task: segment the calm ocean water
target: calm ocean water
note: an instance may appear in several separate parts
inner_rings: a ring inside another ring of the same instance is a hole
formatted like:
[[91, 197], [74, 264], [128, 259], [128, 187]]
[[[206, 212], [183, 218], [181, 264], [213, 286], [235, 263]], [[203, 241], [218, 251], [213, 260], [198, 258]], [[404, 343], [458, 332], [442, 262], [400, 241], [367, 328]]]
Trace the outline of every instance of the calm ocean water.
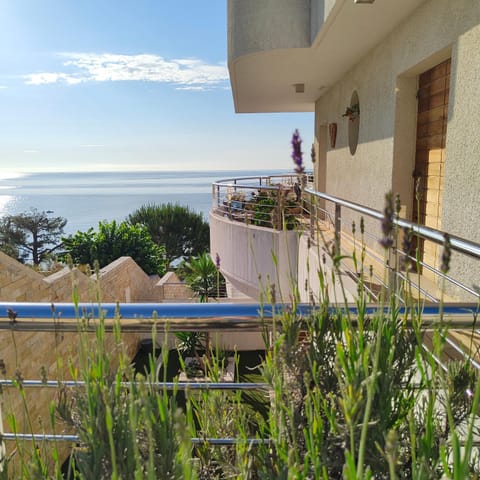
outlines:
[[199, 171], [161, 172], [148, 172], [35, 173], [13, 175], [9, 178], [3, 178], [0, 172], [0, 216], [19, 213], [35, 208], [41, 211], [53, 211], [52, 215], [66, 217], [68, 222], [65, 228], [66, 235], [80, 230], [84, 231], [91, 227], [96, 229], [100, 220], [121, 221], [143, 204], [172, 202], [187, 206], [202, 214], [207, 221], [211, 204], [211, 184], [216, 180], [235, 177], [282, 173], [285, 171]]

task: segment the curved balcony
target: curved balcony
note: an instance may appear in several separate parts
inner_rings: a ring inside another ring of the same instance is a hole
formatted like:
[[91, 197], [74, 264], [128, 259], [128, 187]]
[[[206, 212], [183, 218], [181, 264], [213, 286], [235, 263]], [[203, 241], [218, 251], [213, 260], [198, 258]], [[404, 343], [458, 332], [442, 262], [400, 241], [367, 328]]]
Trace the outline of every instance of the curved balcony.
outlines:
[[301, 199], [301, 191], [312, 182], [312, 176], [292, 174], [257, 177], [249, 177], [226, 179], [214, 183], [212, 189], [213, 202], [210, 218], [211, 253], [220, 257], [221, 271], [228, 281], [236, 290], [256, 299], [267, 292], [275, 294], [277, 301], [290, 292], [297, 279], [297, 266], [299, 231], [304, 229], [308, 214]]
[[[477, 275], [480, 264], [480, 244], [451, 234], [423, 226], [398, 217], [392, 219], [397, 236], [386, 256], [383, 226], [384, 214], [380, 211], [314, 190], [311, 186], [312, 179], [309, 175], [299, 176], [295, 174], [222, 180], [213, 184], [213, 204], [210, 216], [211, 253], [220, 257], [222, 273], [237, 290], [257, 300], [261, 294], [274, 291], [276, 301], [287, 300], [293, 291], [298, 292], [303, 302], [313, 298], [319, 300], [319, 268], [329, 279], [334, 257], [341, 260], [336, 272], [342, 279], [344, 290], [336, 292], [337, 282], [330, 282], [329, 298], [342, 298], [347, 293], [346, 301], [353, 301], [360, 283], [371, 299], [376, 299], [381, 291], [391, 291], [403, 301], [412, 295], [432, 303], [438, 303], [441, 299], [454, 302], [480, 300]], [[422, 258], [425, 244], [444, 250], [449, 247], [454, 253], [455, 259], [447, 275], [439, 257], [432, 265]], [[464, 273], [461, 267], [469, 264], [471, 272]]]
[[323, 95], [394, 29], [398, 25], [418, 8], [424, 0], [402, 0], [376, 1], [369, 5], [362, 5], [351, 0], [228, 0], [228, 64], [236, 112], [313, 112], [316, 100]]

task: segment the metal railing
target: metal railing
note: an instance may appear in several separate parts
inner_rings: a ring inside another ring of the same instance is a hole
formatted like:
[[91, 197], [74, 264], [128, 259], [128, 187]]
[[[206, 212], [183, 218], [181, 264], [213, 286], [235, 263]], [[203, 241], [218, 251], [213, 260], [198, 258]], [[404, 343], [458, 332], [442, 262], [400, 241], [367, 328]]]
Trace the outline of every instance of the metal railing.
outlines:
[[[46, 331], [65, 332], [94, 330], [100, 316], [104, 321], [105, 331], [114, 330], [114, 322], [120, 322], [122, 331], [152, 332], [152, 328], [170, 332], [190, 330], [215, 331], [264, 331], [273, 327], [275, 317], [286, 311], [291, 312], [292, 306], [283, 304], [272, 305], [215, 303], [207, 304], [78, 304], [62, 304], [0, 302], [0, 330], [20, 331]], [[227, 391], [236, 390], [249, 391], [253, 390], [268, 392], [270, 387], [265, 383], [233, 382], [155, 382], [148, 385], [155, 390], [218, 390]], [[0, 396], [5, 389], [18, 388], [21, 381], [21, 389], [46, 389], [81, 388], [85, 387], [85, 382], [76, 380], [47, 380], [29, 379], [15, 380], [1, 379], [0, 384]], [[459, 329], [472, 329], [476, 323], [475, 317], [478, 312], [478, 304], [448, 305], [442, 307], [442, 321], [449, 322]], [[66, 434], [3, 432], [3, 421], [0, 427], [0, 442], [33, 441], [80, 443], [80, 436], [73, 434]], [[233, 445], [241, 441], [250, 445], [258, 445], [270, 442], [268, 438], [252, 438], [242, 439], [222, 437], [195, 437], [190, 439], [192, 444]], [[425, 331], [439, 323], [439, 306], [423, 306], [422, 311], [422, 324]], [[347, 311], [351, 317], [351, 326], [356, 327], [357, 306], [331, 306], [328, 313], [332, 315]], [[295, 313], [301, 318], [309, 316], [316, 311], [316, 307], [306, 304], [296, 305]], [[370, 315], [383, 310], [387, 312], [389, 308], [372, 305], [366, 308], [366, 313]], [[398, 315], [407, 314], [409, 309], [401, 306]], [[129, 382], [121, 382], [125, 389], [133, 385]], [[411, 326], [410, 320], [406, 321], [407, 326]]]
[[212, 211], [218, 215], [227, 217], [231, 220], [268, 228], [273, 228], [277, 230], [290, 230], [298, 227], [299, 219], [304, 215], [301, 194], [303, 188], [313, 182], [312, 174], [284, 174], [280, 175], [235, 178], [220, 180], [212, 184]]
[[[75, 304], [63, 303], [0, 302], [0, 331], [22, 332], [26, 331], [45, 332], [94, 332], [101, 318], [105, 332], [112, 332], [119, 328], [115, 325], [121, 322], [121, 332], [152, 333], [153, 329], [157, 329], [159, 334], [183, 331], [249, 331], [258, 332], [268, 328], [272, 318], [288, 308], [284, 305], [236, 304], [211, 303], [179, 304], [160, 304], [140, 303], [132, 304], [104, 303], [100, 304], [86, 303]], [[154, 390], [161, 391], [181, 390], [186, 391], [262, 391], [268, 394], [269, 384], [254, 382], [179, 381], [177, 382], [152, 382], [147, 385]], [[85, 381], [71, 380], [24, 379], [18, 380], [0, 379], [0, 400], [5, 389], [44, 389], [85, 388]], [[0, 442], [33, 441], [80, 443], [80, 437], [74, 434], [32, 433], [4, 432], [0, 408]], [[258, 445], [269, 442], [269, 439], [253, 438], [242, 439], [222, 437], [195, 437], [190, 439], [192, 444], [233, 445], [241, 441], [250, 445]], [[298, 307], [298, 315], [307, 315], [311, 310], [311, 306], [304, 305]], [[120, 387], [129, 388], [138, 382], [121, 382]], [[6, 459], [0, 457], [0, 464]], [[5, 451], [3, 446], [0, 451]]]
[[[361, 223], [370, 221], [363, 234], [373, 248], [369, 249], [367, 253], [370, 259], [380, 264], [396, 277], [388, 276], [388, 283], [384, 283], [383, 277], [374, 272], [374, 279], [380, 286], [393, 290], [402, 282], [407, 282], [409, 291], [414, 290], [418, 292], [426, 299], [435, 303], [440, 301], [439, 296], [427, 288], [422, 286], [422, 278], [407, 273], [408, 268], [402, 269], [391, 260], [394, 255], [405, 265], [412, 266], [430, 274], [436, 283], [443, 281], [459, 289], [472, 300], [480, 301], [480, 291], [469, 286], [457, 278], [442, 271], [438, 264], [433, 265], [426, 262], [413, 251], [409, 252], [402, 249], [396, 241], [385, 263], [385, 256], [374, 248], [382, 239], [381, 223], [384, 219], [384, 214], [380, 211], [308, 188], [304, 192], [304, 203], [308, 204], [310, 224], [310, 230], [313, 238], [318, 235], [319, 225], [328, 225], [333, 233], [335, 250], [339, 254], [351, 252], [354, 242], [353, 238], [354, 234], [352, 224], [356, 223], [357, 232]], [[460, 237], [394, 216], [393, 223], [398, 228], [397, 235], [405, 236], [409, 235], [436, 245], [443, 249], [447, 243], [451, 251], [474, 260], [480, 269], [480, 244]], [[358, 277], [359, 273], [350, 269], [349, 273], [354, 277]], [[373, 298], [376, 298], [375, 292], [371, 292]], [[349, 267], [344, 265], [348, 272]], [[434, 283], [434, 287], [439, 286]]]
[[[430, 263], [417, 256], [415, 252], [404, 251], [399, 243], [394, 246], [386, 263], [385, 255], [377, 246], [382, 237], [381, 224], [384, 217], [382, 212], [356, 203], [314, 190], [312, 174], [284, 175], [233, 178], [221, 180], [212, 184], [212, 212], [238, 222], [280, 230], [289, 229], [308, 230], [312, 240], [318, 242], [325, 249], [348, 256], [359, 242], [355, 241], [351, 226], [355, 222], [358, 232], [363, 221], [366, 225], [362, 238], [368, 248], [364, 249], [369, 263], [381, 266], [373, 270], [370, 278], [362, 278], [364, 287], [373, 300], [377, 298], [377, 292], [383, 288], [403, 298], [397, 287], [405, 285], [404, 295], [414, 290], [424, 299], [436, 303], [444, 292], [438, 285], [443, 282], [460, 292], [462, 300], [480, 301], [480, 291], [451, 274], [441, 270], [438, 263]], [[394, 222], [401, 236], [411, 235], [419, 242], [430, 242], [441, 250], [448, 239], [450, 249], [454, 252], [472, 259], [480, 272], [480, 244], [457, 236], [400, 218], [393, 218]], [[356, 271], [349, 260], [344, 260], [341, 269], [358, 283], [363, 272]], [[409, 264], [425, 274], [421, 276], [407, 274], [407, 269], [394, 264], [392, 252], [405, 265]], [[321, 231], [331, 231], [331, 236], [327, 242], [322, 242]], [[389, 273], [387, 282], [383, 275], [385, 266]]]

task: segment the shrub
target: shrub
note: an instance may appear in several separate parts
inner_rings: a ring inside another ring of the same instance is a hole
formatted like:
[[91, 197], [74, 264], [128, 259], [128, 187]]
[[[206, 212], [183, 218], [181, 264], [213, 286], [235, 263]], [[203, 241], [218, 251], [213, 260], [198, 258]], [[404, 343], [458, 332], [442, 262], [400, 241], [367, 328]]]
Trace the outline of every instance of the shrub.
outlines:
[[87, 232], [79, 232], [63, 239], [65, 253], [62, 257], [69, 255], [75, 264], [87, 264], [91, 266], [98, 262], [100, 269], [122, 256], [129, 256], [148, 274], [164, 275], [166, 268], [165, 249], [154, 243], [146, 227], [139, 225], [132, 225], [126, 222], [119, 223], [113, 222], [100, 222], [96, 233], [91, 227]]

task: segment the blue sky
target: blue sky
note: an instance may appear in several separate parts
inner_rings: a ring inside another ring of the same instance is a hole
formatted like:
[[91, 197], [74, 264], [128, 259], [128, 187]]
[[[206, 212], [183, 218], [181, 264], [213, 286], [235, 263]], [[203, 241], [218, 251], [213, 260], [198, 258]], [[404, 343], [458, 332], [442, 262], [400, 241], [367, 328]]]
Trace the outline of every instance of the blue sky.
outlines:
[[303, 137], [307, 168], [313, 133], [313, 114], [235, 114], [226, 65], [226, 0], [2, 0], [0, 6], [0, 170], [31, 171], [190, 169], [226, 169], [291, 168], [290, 137], [296, 127]]

